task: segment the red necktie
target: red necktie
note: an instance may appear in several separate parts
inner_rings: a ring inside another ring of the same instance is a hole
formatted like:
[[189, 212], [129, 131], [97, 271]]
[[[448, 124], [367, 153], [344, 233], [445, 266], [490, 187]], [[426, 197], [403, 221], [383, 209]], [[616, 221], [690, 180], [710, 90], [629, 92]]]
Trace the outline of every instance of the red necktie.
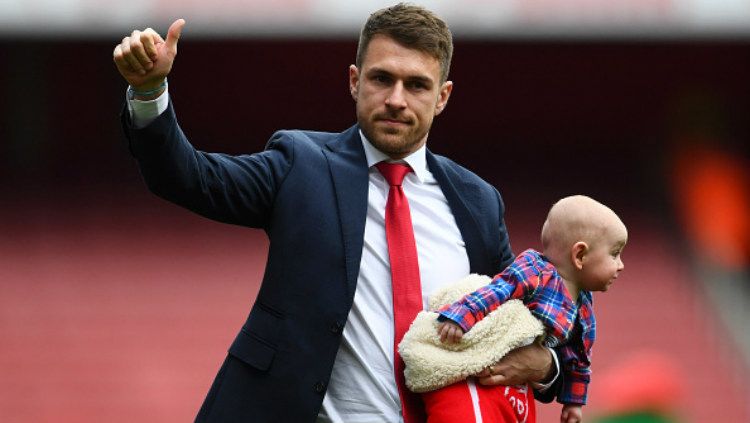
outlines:
[[417, 423], [425, 421], [423, 406], [419, 397], [408, 390], [405, 385], [404, 372], [405, 365], [398, 352], [398, 345], [419, 311], [423, 309], [418, 259], [409, 206], [401, 185], [405, 175], [412, 170], [406, 165], [381, 162], [375, 165], [390, 185], [385, 215], [385, 227], [391, 268], [394, 322], [395, 327], [394, 352], [394, 369], [405, 423]]

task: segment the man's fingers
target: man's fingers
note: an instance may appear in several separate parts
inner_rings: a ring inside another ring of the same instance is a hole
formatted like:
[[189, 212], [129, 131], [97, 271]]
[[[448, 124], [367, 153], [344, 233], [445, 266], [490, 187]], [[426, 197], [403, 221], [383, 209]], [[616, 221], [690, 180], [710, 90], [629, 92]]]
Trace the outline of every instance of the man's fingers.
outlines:
[[[485, 385], [511, 385], [516, 383], [510, 383], [510, 379], [504, 375], [500, 374], [494, 375], [490, 375], [489, 372], [483, 372], [477, 375], [480, 384]], [[481, 375], [484, 374], [484, 376]]]
[[492, 375], [489, 369], [490, 368], [485, 368], [480, 372], [473, 376], [475, 376], [479, 378], [485, 378]]
[[113, 54], [113, 58], [116, 65], [121, 71], [130, 72], [134, 72], [130, 66], [125, 59], [123, 55], [121, 44], [118, 44], [115, 48]]
[[164, 41], [160, 34], [150, 27], [146, 29], [142, 32], [148, 34], [154, 38], [155, 43], [163, 43]]
[[145, 70], [141, 64], [131, 50], [131, 42], [130, 37], [125, 37], [120, 45], [122, 50], [123, 56], [126, 61], [130, 67], [133, 71], [142, 75], [145, 74]]
[[164, 41], [161, 36], [152, 29], [148, 28], [140, 34], [140, 40], [143, 46], [145, 53], [152, 61], [156, 61], [158, 55], [156, 45], [158, 43], [163, 43]]
[[177, 44], [179, 40], [182, 30], [185, 24], [185, 19], [178, 19], [172, 23], [168, 30], [167, 37], [165, 43], [165, 47], [172, 52], [176, 52]]
[[507, 386], [512, 385], [517, 385], [526, 383], [526, 381], [519, 375], [511, 369], [501, 365], [494, 365], [475, 375], [482, 385], [503, 385]]
[[148, 70], [152, 68], [153, 64], [152, 60], [146, 50], [143, 41], [143, 33], [138, 30], [134, 30], [131, 35], [130, 40], [130, 45], [131, 53], [141, 65], [143, 69]]

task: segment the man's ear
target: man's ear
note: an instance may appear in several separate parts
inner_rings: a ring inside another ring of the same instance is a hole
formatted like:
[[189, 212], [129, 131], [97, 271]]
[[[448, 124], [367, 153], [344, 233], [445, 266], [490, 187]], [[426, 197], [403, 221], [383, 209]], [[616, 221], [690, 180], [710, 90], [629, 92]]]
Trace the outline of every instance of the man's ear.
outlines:
[[445, 81], [442, 85], [438, 94], [438, 100], [435, 109], [435, 116], [439, 115], [443, 111], [447, 105], [448, 100], [452, 92], [453, 86], [453, 81]]
[[355, 102], [357, 101], [359, 84], [359, 71], [356, 65], [352, 64], [349, 68], [349, 83], [350, 93]]
[[577, 270], [582, 270], [585, 256], [588, 251], [588, 244], [582, 241], [577, 241], [571, 249], [571, 256], [572, 262]]

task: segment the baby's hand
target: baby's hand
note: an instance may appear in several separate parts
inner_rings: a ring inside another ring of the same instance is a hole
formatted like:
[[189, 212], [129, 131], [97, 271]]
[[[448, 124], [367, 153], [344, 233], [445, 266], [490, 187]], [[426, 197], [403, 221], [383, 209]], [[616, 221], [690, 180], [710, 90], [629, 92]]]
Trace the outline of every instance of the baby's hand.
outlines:
[[446, 343], [456, 343], [460, 341], [463, 335], [463, 329], [458, 325], [452, 322], [448, 321], [443, 321], [440, 325], [438, 329], [438, 334], [439, 332], [441, 342]]
[[582, 422], [582, 406], [577, 404], [564, 404], [561, 415], [561, 423], [578, 423]]

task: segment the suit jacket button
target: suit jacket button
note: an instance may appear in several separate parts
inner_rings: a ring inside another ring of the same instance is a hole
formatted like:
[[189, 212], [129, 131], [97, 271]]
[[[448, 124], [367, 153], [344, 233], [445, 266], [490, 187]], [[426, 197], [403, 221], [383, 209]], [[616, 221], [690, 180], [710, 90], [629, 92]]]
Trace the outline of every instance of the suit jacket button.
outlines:
[[330, 330], [331, 332], [335, 334], [341, 333], [343, 326], [342, 324], [338, 322], [335, 322], [331, 325]]
[[313, 387], [315, 391], [316, 392], [320, 394], [324, 392], [325, 392], [326, 386], [325, 382], [319, 381]]

